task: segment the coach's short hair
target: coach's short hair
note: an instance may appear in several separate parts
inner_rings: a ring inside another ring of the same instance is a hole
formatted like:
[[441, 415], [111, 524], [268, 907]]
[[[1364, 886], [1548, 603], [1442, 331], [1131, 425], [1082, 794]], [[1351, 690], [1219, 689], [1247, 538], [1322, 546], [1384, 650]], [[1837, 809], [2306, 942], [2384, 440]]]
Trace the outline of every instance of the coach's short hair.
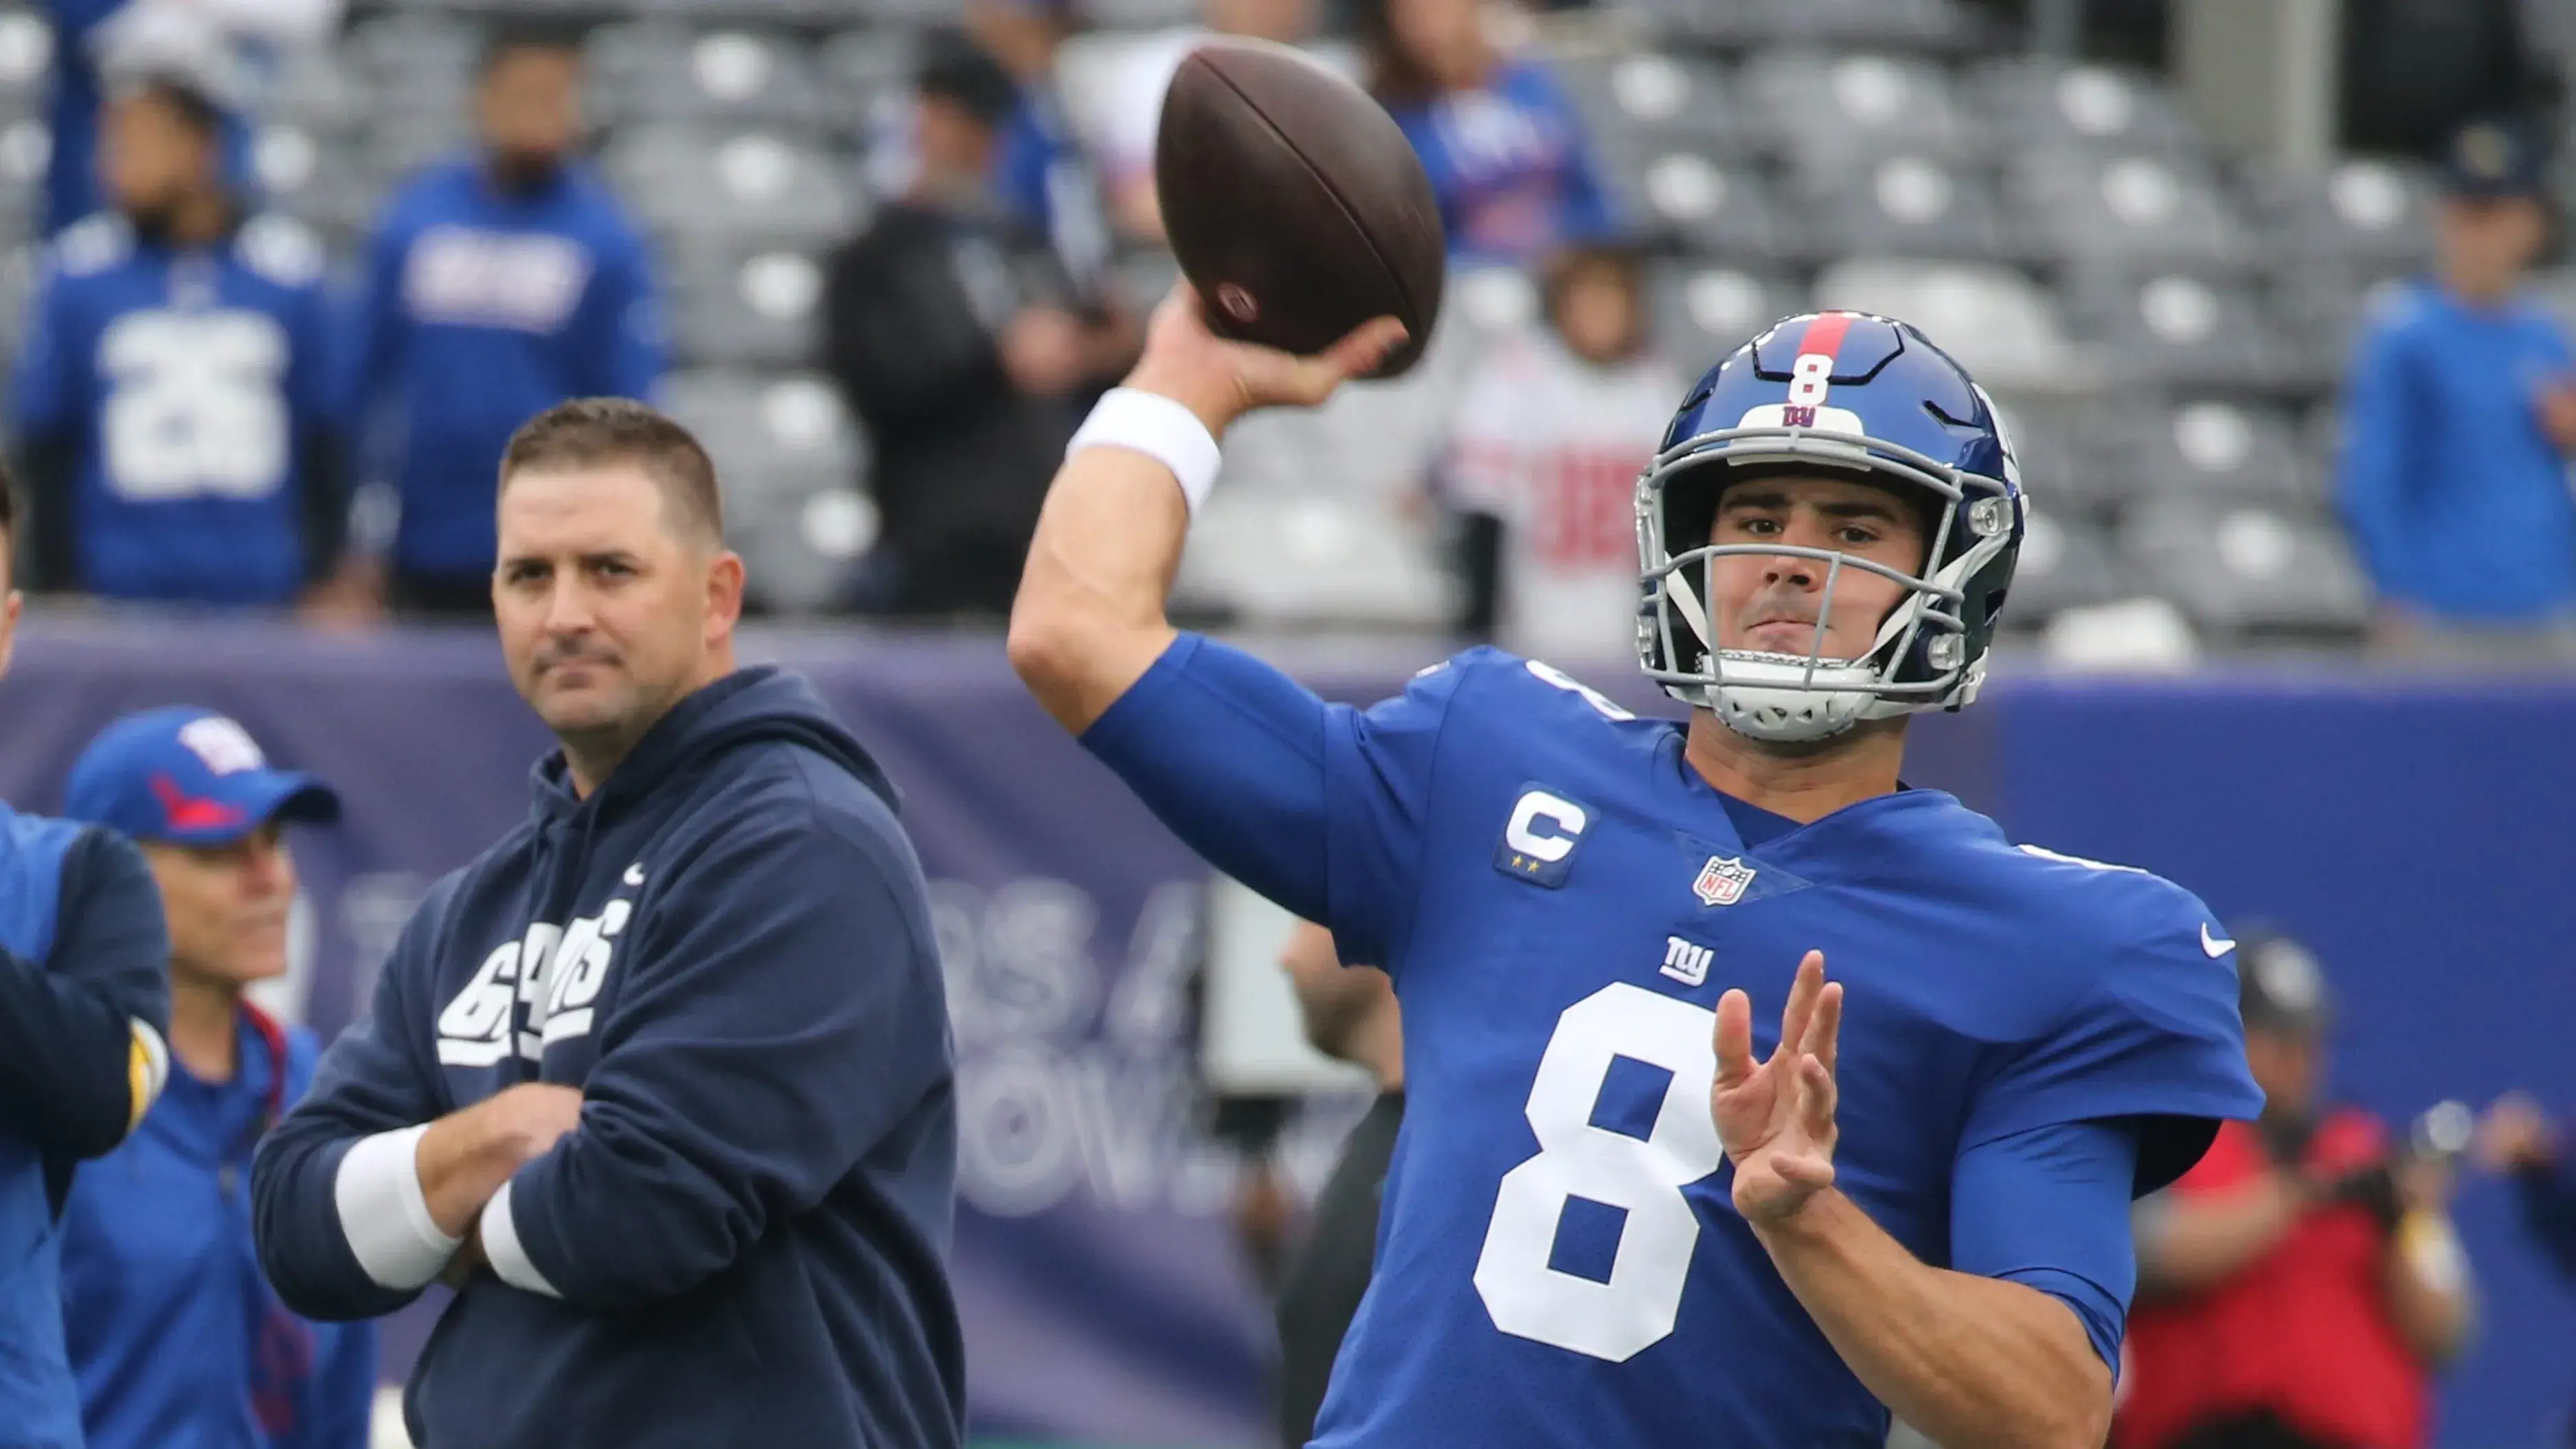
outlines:
[[624, 463], [636, 465], [658, 486], [664, 500], [668, 524], [676, 535], [694, 533], [703, 541], [721, 545], [725, 534], [721, 498], [713, 461], [698, 440], [682, 425], [644, 403], [623, 398], [587, 398], [557, 404], [524, 423], [509, 440], [500, 469], [499, 487], [505, 492], [513, 478], [525, 472], [558, 472]]

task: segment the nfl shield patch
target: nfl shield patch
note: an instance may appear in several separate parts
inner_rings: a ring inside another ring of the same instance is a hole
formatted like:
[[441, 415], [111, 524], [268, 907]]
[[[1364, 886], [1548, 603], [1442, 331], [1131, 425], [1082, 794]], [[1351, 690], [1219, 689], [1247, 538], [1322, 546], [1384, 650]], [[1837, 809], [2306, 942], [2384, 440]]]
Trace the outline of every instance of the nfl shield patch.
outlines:
[[1739, 901], [1757, 874], [1757, 868], [1746, 864], [1739, 858], [1711, 856], [1706, 862], [1693, 884], [1693, 892], [1705, 907], [1731, 906]]

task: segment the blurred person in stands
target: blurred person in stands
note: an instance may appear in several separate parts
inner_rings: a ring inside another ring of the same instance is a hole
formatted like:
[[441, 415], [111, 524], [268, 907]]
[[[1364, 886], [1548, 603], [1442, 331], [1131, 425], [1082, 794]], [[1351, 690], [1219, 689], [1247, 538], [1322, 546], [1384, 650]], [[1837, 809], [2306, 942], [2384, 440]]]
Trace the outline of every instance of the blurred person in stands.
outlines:
[[2576, 1281], [2576, 1154], [2568, 1151], [2563, 1132], [2537, 1103], [2527, 1095], [2514, 1093], [2497, 1100], [2480, 1120], [2476, 1148], [2480, 1165], [2513, 1179], [2529, 1233], [2565, 1276]]
[[[108, 828], [22, 814], [0, 804], [0, 1260], [10, 1267], [0, 1278], [0, 1425], [13, 1449], [82, 1449], [81, 1393], [65, 1348], [61, 1285], [62, 1211], [79, 1163], [110, 1153], [143, 1119], [166, 1079], [170, 995], [165, 969], [170, 943], [152, 873], [134, 844]], [[23, 601], [8, 579], [15, 528], [12, 483], [0, 470], [0, 672], [5, 674]]]
[[1361, 0], [1359, 12], [1371, 91], [1398, 121], [1431, 175], [1452, 252], [1473, 262], [1533, 265], [1566, 243], [1603, 237], [1615, 231], [1612, 207], [1581, 118], [1566, 91], [1541, 60], [1504, 53], [1489, 32], [1485, 0]]
[[998, 61], [1016, 84], [1012, 107], [1001, 122], [988, 166], [992, 191], [1001, 206], [1048, 241], [1077, 287], [1091, 295], [1104, 288], [1114, 246], [1099, 178], [1074, 137], [1057, 86], [1056, 61], [1063, 44], [1080, 22], [1078, 0], [967, 0], [965, 25], [977, 44]]
[[2552, 223], [2544, 190], [2545, 153], [2535, 134], [2514, 123], [2482, 121], [2462, 129], [2446, 153], [2433, 274], [2400, 289], [2376, 310], [2358, 343], [2345, 394], [2339, 505], [2379, 599], [2374, 639], [2390, 654], [2503, 659], [2544, 657], [2576, 661], [2576, 498], [2569, 493], [2569, 458], [2576, 453], [2576, 353], [2561, 325], [2523, 291], [2525, 277], [2546, 246]]
[[1081, 309], [1071, 280], [1041, 236], [998, 204], [991, 191], [992, 158], [1020, 101], [1011, 74], [965, 35], [941, 31], [927, 39], [916, 85], [918, 172], [908, 194], [882, 208], [866, 232], [830, 259], [824, 308], [824, 363], [870, 431], [876, 455], [872, 488], [883, 520], [880, 545], [863, 566], [852, 603], [864, 611], [907, 615], [1002, 614], [1008, 609], [1044, 492], [1077, 423], [1078, 396], [1126, 363], [1133, 344], [1127, 328]]
[[66, 816], [113, 828], [141, 845], [169, 923], [170, 1073], [165, 1091], [122, 1146], [78, 1172], [63, 1218], [64, 1338], [81, 1390], [87, 1449], [365, 1449], [376, 1390], [376, 1339], [371, 1323], [314, 1324], [289, 1312], [260, 1276], [247, 1192], [254, 1145], [310, 1084], [321, 1047], [311, 1031], [281, 1023], [244, 998], [247, 986], [284, 975], [297, 874], [282, 828], [337, 819], [338, 797], [314, 777], [274, 768], [241, 725], [209, 710], [175, 706], [124, 717], [101, 732], [72, 768]]
[[1311, 1440], [1337, 1353], [1371, 1278], [1381, 1197], [1405, 1107], [1401, 1013], [1391, 979], [1376, 968], [1342, 966], [1328, 929], [1300, 921], [1280, 958], [1295, 987], [1308, 1040], [1320, 1053], [1364, 1068], [1374, 1077], [1379, 1095], [1344, 1143], [1340, 1157], [1317, 1198], [1305, 1232], [1291, 1252], [1277, 1292], [1278, 1369], [1277, 1406], [1284, 1449], [1301, 1449]]
[[665, 367], [661, 307], [644, 240], [611, 190], [576, 156], [582, 134], [580, 38], [576, 30], [524, 22], [501, 27], [487, 44], [475, 104], [479, 151], [427, 169], [392, 198], [369, 249], [354, 341], [355, 405], [374, 435], [399, 440], [393, 468], [401, 515], [392, 548], [389, 591], [398, 607], [420, 614], [488, 617], [495, 544], [494, 505], [502, 450], [519, 424], [556, 403], [584, 396], [648, 397]]
[[65, 231], [51, 247], [19, 363], [11, 411], [34, 506], [31, 587], [125, 599], [215, 605], [307, 605], [316, 612], [345, 613], [357, 605], [343, 557], [349, 504], [324, 254], [317, 239], [290, 219], [249, 215], [226, 181], [220, 138], [225, 116], [221, 77], [208, 67], [168, 57], [156, 69], [117, 77], [101, 156], [116, 208]]
[[1551, 260], [1544, 278], [1544, 322], [1495, 347], [1469, 385], [1455, 421], [1444, 473], [1451, 504], [1462, 513], [1469, 629], [1531, 657], [1610, 661], [1633, 651], [1638, 604], [1635, 484], [1655, 455], [1654, 440], [1688, 379], [1650, 347], [1644, 312], [1640, 255], [1623, 245], [1595, 244], [1571, 248]]
[[[337, 33], [344, 0], [42, 0], [40, 8], [53, 25], [54, 41], [45, 231], [50, 236], [105, 206], [97, 161], [103, 103], [102, 74], [140, 52], [159, 56], [190, 52], [202, 59], [227, 59], [262, 50], [317, 42]], [[241, 130], [236, 124], [231, 136], [236, 166], [240, 158]]]
[[2237, 940], [2247, 1061], [2267, 1100], [2257, 1123], [2226, 1122], [2200, 1165], [2136, 1209], [2140, 1291], [2127, 1335], [2130, 1365], [2112, 1441], [2119, 1449], [2420, 1449], [2430, 1441], [2430, 1373], [2455, 1358], [2469, 1334], [2472, 1309], [2465, 1260], [2446, 1212], [2452, 1177], [2447, 1160], [2398, 1141], [2372, 1113], [2326, 1099], [2329, 994], [2314, 955], [2288, 936], [2246, 929]]
[[1141, 40], [1119, 66], [1103, 102], [1096, 147], [1113, 220], [1121, 237], [1142, 243], [1161, 243], [1165, 237], [1154, 181], [1154, 163], [1162, 106], [1172, 78], [1192, 50], [1214, 37], [1251, 38], [1284, 45], [1302, 45], [1316, 36], [1322, 0], [1200, 0], [1202, 24], [1179, 27]]

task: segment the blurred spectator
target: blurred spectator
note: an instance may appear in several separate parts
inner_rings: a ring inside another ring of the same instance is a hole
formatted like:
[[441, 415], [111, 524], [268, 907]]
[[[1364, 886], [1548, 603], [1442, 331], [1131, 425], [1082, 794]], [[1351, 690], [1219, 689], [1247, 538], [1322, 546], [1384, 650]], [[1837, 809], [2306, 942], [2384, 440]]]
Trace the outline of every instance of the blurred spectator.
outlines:
[[2545, 1113], [2530, 1097], [2510, 1093], [2493, 1104], [2478, 1125], [2477, 1150], [2482, 1166], [2513, 1177], [2530, 1233], [2563, 1274], [2576, 1281], [2576, 1155], [2566, 1151], [2564, 1137]]
[[1639, 595], [1634, 486], [1686, 389], [1682, 373], [1648, 349], [1639, 256], [1622, 247], [1599, 245], [1573, 248], [1552, 261], [1545, 276], [1545, 323], [1499, 343], [1470, 383], [1454, 424], [1445, 474], [1452, 504], [1463, 514], [1469, 627], [1527, 655], [1585, 660], [1619, 659], [1634, 647]]
[[882, 520], [881, 542], [866, 564], [855, 603], [872, 613], [933, 614], [1007, 612], [1044, 493], [1077, 424], [1075, 396], [1123, 366], [1134, 343], [1121, 325], [1081, 313], [1070, 278], [1043, 239], [991, 195], [992, 159], [1020, 102], [1011, 75], [963, 35], [943, 32], [929, 38], [917, 87], [918, 176], [906, 195], [883, 208], [867, 231], [828, 263], [824, 359], [875, 443], [874, 491]]
[[1452, 251], [1469, 260], [1531, 265], [1566, 243], [1603, 237], [1614, 230], [1610, 202], [1577, 109], [1554, 75], [1540, 61], [1503, 54], [1488, 32], [1483, 0], [1363, 0], [1362, 35], [1369, 54], [1369, 88], [1398, 121], [1430, 172]]
[[2481, 123], [2463, 129], [2448, 152], [2433, 275], [2405, 286], [2377, 310], [2360, 339], [2347, 384], [2339, 503], [2380, 601], [2377, 641], [2393, 653], [2576, 658], [2576, 503], [2569, 491], [2568, 457], [2576, 451], [2576, 356], [2558, 323], [2522, 290], [2526, 274], [2546, 243], [2550, 225], [2542, 190], [2545, 156], [2536, 138], [2515, 124]]
[[376, 1390], [376, 1335], [370, 1323], [318, 1324], [296, 1317], [279, 1302], [257, 1265], [247, 1188], [253, 1146], [309, 1085], [320, 1051], [312, 1032], [282, 1025], [244, 999], [246, 986], [283, 975], [296, 874], [281, 826], [336, 820], [338, 798], [313, 777], [272, 769], [242, 727], [207, 710], [177, 707], [128, 716], [104, 729], [72, 769], [66, 815], [113, 828], [140, 844], [159, 889], [170, 935], [171, 1069], [165, 1090], [122, 1146], [77, 1173], [64, 1210], [63, 1287], [66, 1344], [80, 1384], [88, 1449], [365, 1449]]
[[483, 58], [475, 109], [481, 151], [433, 166], [392, 198], [370, 248], [354, 343], [357, 408], [400, 451], [391, 464], [401, 507], [389, 581], [395, 603], [413, 612], [488, 616], [498, 467], [507, 440], [521, 423], [556, 403], [583, 396], [648, 397], [665, 365], [661, 311], [644, 241], [609, 188], [578, 160], [582, 74], [578, 33], [523, 24], [496, 32]]
[[1292, 1251], [1276, 1300], [1280, 1351], [1278, 1402], [1282, 1445], [1300, 1449], [1310, 1440], [1342, 1339], [1370, 1282], [1381, 1197], [1405, 1107], [1401, 1013], [1390, 979], [1375, 967], [1342, 965], [1326, 928], [1301, 921], [1281, 954], [1295, 987], [1310, 1043], [1326, 1055], [1364, 1067], [1375, 1077], [1380, 1096], [1347, 1138], [1340, 1158], [1318, 1197], [1303, 1241]]
[[966, 15], [970, 34], [1016, 81], [1016, 98], [1000, 132], [990, 165], [998, 201], [1053, 245], [1071, 280], [1087, 295], [1098, 293], [1111, 260], [1112, 241], [1098, 178], [1074, 141], [1056, 87], [1056, 57], [1077, 20], [1077, 0], [968, 0]]
[[2112, 1441], [2120, 1449], [2419, 1449], [2430, 1441], [2429, 1373], [2456, 1355], [2468, 1333], [2471, 1309], [2465, 1261], [2446, 1213], [2451, 1174], [2447, 1157], [2389, 1141], [2386, 1125], [2364, 1110], [2324, 1100], [2330, 1006], [2316, 959], [2295, 940], [2248, 930], [2236, 942], [2248, 1063], [2267, 1100], [2257, 1123], [2223, 1122], [2208, 1155], [2172, 1187], [2140, 1203], [2137, 1213], [2139, 1292], [2128, 1330], [2129, 1373]]
[[348, 502], [319, 241], [285, 218], [246, 218], [223, 178], [220, 111], [203, 76], [173, 68], [122, 83], [107, 112], [103, 167], [118, 210], [82, 222], [55, 241], [19, 362], [12, 414], [35, 510], [32, 587], [133, 599], [216, 604], [337, 604]]
[[1200, 0], [1204, 24], [1177, 28], [1139, 41], [1119, 69], [1104, 100], [1097, 150], [1113, 218], [1122, 237], [1145, 242], [1161, 242], [1165, 236], [1154, 186], [1155, 152], [1162, 106], [1172, 78], [1192, 50], [1212, 37], [1243, 37], [1296, 46], [1313, 38], [1319, 23], [1320, 0]]
[[55, 34], [51, 135], [45, 225], [48, 236], [102, 208], [96, 159], [104, 66], [148, 64], [174, 53], [227, 62], [258, 47], [313, 42], [336, 32], [344, 0], [42, 0]]

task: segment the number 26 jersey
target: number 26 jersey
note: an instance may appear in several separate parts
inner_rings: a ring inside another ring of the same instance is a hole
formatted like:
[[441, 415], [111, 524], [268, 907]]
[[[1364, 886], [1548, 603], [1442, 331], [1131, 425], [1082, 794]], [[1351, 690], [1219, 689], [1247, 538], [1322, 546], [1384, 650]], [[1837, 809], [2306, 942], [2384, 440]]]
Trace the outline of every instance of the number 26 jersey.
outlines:
[[[1331, 927], [1344, 960], [1384, 965], [1404, 1009], [1408, 1109], [1385, 1191], [1373, 1281], [1339, 1355], [1315, 1442], [1327, 1449], [1467, 1445], [1860, 1449], [1884, 1442], [1887, 1412], [1838, 1358], [1730, 1203], [1731, 1176], [1709, 1115], [1715, 1002], [1730, 987], [1751, 993], [1757, 1052], [1769, 1053], [1798, 959], [1817, 948], [1847, 992], [1840, 1050], [1838, 1187], [1921, 1260], [1950, 1266], [1951, 1164], [1966, 1149], [2063, 1124], [2132, 1118], [2140, 1124], [2136, 1191], [2162, 1186], [2198, 1158], [2220, 1118], [2252, 1116], [2261, 1102], [2244, 1069], [2233, 961], [2200, 902], [2152, 874], [2009, 845], [1996, 825], [1940, 792], [1901, 789], [1747, 848], [1718, 793], [1686, 763], [1678, 724], [1637, 719], [1547, 666], [1480, 649], [1418, 676], [1404, 695], [1365, 711], [1317, 704], [1283, 680], [1249, 689], [1229, 712], [1296, 740], [1321, 775], [1320, 821], [1297, 820], [1285, 792], [1253, 779], [1228, 795], [1173, 793], [1192, 757], [1223, 761], [1228, 745], [1169, 739], [1183, 709], [1163, 675], [1182, 651], [1220, 647], [1186, 639], [1085, 737], [1195, 847], [1252, 886]], [[1161, 729], [1167, 751], [1116, 738]], [[1319, 870], [1296, 859], [1311, 823]], [[1232, 754], [1262, 755], [1248, 734]]]

